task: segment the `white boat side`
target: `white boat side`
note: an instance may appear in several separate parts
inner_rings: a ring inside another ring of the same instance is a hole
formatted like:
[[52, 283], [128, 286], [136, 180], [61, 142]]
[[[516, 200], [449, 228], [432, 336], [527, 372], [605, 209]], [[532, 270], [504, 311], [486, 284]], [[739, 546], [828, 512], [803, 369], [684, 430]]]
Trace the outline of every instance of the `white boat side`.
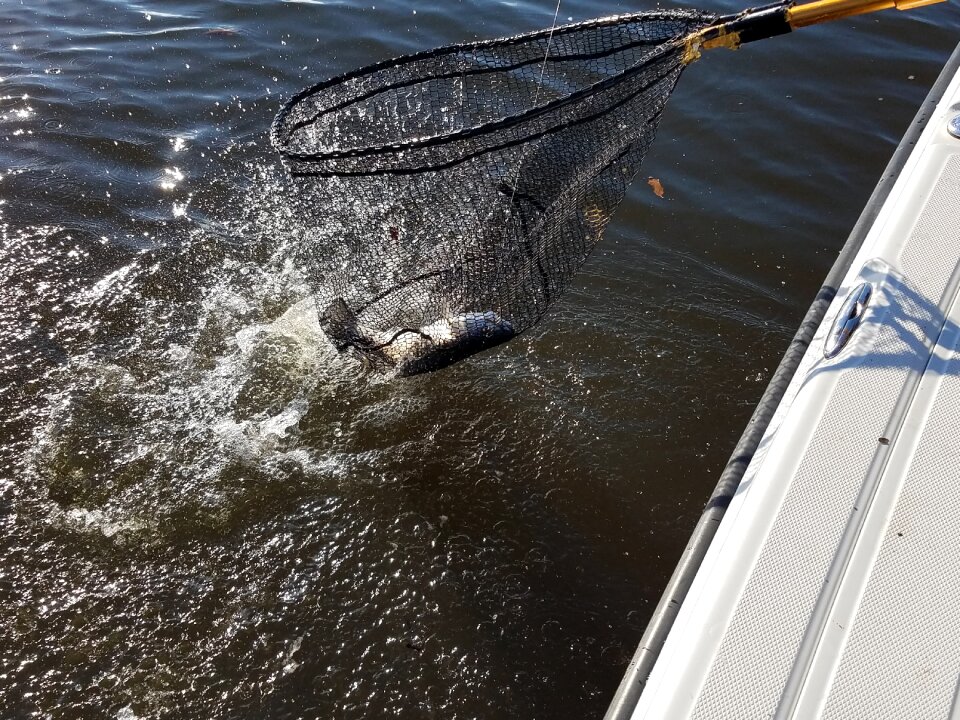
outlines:
[[[904, 142], [896, 180], [883, 191], [883, 204], [864, 213], [862, 233], [838, 291], [799, 361], [699, 564], [689, 571], [688, 589], [648, 678], [629, 675], [607, 718], [659, 719], [776, 718], [960, 718], [957, 695], [960, 684], [960, 140], [947, 127], [960, 113], [960, 46], [938, 82], [936, 103], [926, 111], [922, 133]], [[635, 706], [624, 698], [644, 688]]]

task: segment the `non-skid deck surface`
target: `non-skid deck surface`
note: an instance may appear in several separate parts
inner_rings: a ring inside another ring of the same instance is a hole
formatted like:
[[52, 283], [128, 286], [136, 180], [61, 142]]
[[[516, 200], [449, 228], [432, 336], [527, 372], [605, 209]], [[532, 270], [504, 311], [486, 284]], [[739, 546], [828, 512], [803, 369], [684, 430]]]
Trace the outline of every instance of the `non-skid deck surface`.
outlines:
[[[922, 434], [899, 488], [894, 510], [880, 539], [880, 548], [825, 704], [824, 718], [949, 718], [960, 668], [960, 450], [960, 336], [952, 320], [941, 361], [923, 377], [933, 397], [924, 392], [912, 410]], [[898, 473], [891, 473], [888, 482], [896, 483]]]

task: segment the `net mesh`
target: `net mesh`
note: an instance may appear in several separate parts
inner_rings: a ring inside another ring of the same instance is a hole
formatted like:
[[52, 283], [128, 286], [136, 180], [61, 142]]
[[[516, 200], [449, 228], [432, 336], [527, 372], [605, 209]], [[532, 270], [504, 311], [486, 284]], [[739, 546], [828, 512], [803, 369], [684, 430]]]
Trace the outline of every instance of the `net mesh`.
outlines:
[[318, 215], [307, 259], [316, 290], [321, 327], [341, 351], [351, 350], [375, 367], [402, 375], [434, 370], [512, 338], [537, 323], [570, 282], [598, 240], [652, 142], [663, 107], [683, 69], [683, 38], [713, 21], [715, 17], [694, 11], [656, 11], [596, 20], [510, 38], [447, 47], [381, 63], [322, 83], [295, 96], [278, 115], [271, 134], [298, 186], [300, 207]]

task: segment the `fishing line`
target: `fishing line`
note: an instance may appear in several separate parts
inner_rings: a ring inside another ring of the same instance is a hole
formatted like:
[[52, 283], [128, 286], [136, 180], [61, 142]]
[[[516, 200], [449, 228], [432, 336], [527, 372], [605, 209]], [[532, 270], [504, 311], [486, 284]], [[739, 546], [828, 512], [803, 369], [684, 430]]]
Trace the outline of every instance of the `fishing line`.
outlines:
[[[555, 11], [547, 39], [543, 62], [541, 63], [540, 73], [533, 100], [531, 104], [531, 109], [537, 108], [540, 94], [543, 84], [544, 77], [554, 33], [556, 29], [559, 12], [562, 0], [558, 0], [555, 9]], [[514, 203], [523, 163], [529, 148], [525, 146], [518, 163], [515, 177], [512, 186], [512, 191], [510, 199], [510, 207], [515, 208]]]

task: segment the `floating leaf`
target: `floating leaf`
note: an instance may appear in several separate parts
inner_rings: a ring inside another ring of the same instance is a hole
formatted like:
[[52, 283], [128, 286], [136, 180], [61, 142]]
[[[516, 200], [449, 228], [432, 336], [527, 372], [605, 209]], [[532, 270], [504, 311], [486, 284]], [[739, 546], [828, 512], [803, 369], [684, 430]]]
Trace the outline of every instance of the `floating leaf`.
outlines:
[[650, 185], [653, 191], [658, 198], [664, 198], [664, 189], [662, 184], [658, 178], [649, 177], [647, 181], [648, 185]]

